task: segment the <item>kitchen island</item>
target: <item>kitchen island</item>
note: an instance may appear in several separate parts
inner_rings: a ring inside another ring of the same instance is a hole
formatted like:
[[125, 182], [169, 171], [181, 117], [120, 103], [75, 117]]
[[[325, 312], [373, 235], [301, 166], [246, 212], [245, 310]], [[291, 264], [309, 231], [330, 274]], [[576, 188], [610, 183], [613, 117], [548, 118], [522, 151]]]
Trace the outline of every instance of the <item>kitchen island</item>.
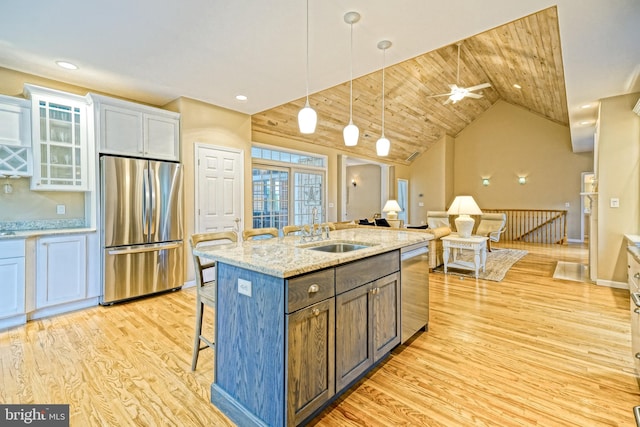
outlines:
[[[240, 426], [293, 426], [306, 421], [381, 361], [401, 340], [401, 249], [408, 247], [425, 246], [433, 235], [395, 229], [355, 228], [330, 232], [329, 240], [301, 243], [299, 236], [236, 243], [197, 249], [194, 253], [217, 261], [217, 291], [215, 369], [210, 401]], [[315, 250], [314, 247], [342, 243], [363, 246], [353, 251], [337, 253]]]

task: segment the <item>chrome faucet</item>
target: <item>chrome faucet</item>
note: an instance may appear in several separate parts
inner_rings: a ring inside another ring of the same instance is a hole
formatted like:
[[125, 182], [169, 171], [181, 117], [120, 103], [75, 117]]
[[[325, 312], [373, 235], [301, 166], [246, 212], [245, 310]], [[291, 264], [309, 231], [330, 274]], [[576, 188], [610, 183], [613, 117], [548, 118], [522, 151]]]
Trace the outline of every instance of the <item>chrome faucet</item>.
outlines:
[[328, 225], [324, 226], [317, 224], [317, 214], [318, 210], [314, 207], [312, 210], [312, 221], [311, 225], [305, 226], [302, 227], [302, 231], [301, 242], [304, 243], [308, 241], [320, 240], [329, 239], [330, 235], [329, 234], [330, 230]]

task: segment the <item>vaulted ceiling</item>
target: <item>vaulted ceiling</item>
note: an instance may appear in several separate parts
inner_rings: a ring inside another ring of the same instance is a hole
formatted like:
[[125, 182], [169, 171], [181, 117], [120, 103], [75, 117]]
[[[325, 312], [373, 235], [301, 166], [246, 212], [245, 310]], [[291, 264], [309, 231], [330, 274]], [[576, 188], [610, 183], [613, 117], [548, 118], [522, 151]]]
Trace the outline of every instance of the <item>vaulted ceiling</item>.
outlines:
[[[519, 106], [567, 127], [569, 123], [557, 10], [554, 6], [544, 10], [452, 44], [385, 68], [385, 135], [391, 142], [391, 151], [386, 159], [405, 164], [427, 149], [446, 134], [454, 137], [499, 100]], [[375, 144], [381, 133], [382, 99], [382, 69], [358, 78], [353, 80], [353, 121], [360, 129], [359, 144], [354, 147], [344, 147], [342, 131], [349, 120], [349, 81], [309, 95], [309, 101], [318, 114], [318, 124], [314, 134], [306, 135], [300, 133], [297, 120], [298, 111], [304, 106], [305, 97], [252, 115], [252, 132], [285, 137], [293, 140], [342, 149], [355, 155], [376, 158]], [[456, 103], [444, 103], [448, 97], [429, 97], [449, 92], [449, 84], [468, 87], [488, 82], [492, 86], [479, 92], [484, 96], [479, 99], [466, 98]], [[458, 45], [461, 41], [459, 82], [457, 78]], [[380, 69], [383, 65], [383, 55], [381, 50]]]

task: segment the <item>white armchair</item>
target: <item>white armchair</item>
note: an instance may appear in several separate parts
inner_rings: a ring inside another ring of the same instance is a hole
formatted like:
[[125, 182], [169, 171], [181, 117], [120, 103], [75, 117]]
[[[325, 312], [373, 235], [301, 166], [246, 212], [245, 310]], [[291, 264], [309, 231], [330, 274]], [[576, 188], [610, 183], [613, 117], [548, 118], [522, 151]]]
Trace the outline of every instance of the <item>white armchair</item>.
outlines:
[[427, 224], [429, 229], [434, 229], [439, 227], [444, 226], [450, 227], [449, 214], [445, 211], [427, 211]]
[[491, 244], [493, 242], [498, 242], [502, 233], [506, 230], [506, 213], [488, 213], [480, 216], [480, 222], [475, 233], [476, 235], [488, 237], [487, 246], [488, 251], [492, 251]]

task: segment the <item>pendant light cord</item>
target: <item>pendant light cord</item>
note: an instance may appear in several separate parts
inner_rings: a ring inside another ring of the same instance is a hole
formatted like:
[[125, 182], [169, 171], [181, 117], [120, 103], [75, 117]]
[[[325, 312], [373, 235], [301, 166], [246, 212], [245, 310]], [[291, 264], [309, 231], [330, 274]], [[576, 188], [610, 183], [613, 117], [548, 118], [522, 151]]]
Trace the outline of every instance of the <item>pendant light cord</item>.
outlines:
[[352, 117], [353, 95], [353, 23], [351, 23], [350, 26], [350, 125], [352, 122]]
[[387, 48], [383, 49], [383, 59], [382, 80], [382, 136], [384, 137], [385, 115], [385, 78], [386, 56], [386, 49]]
[[307, 0], [306, 3], [306, 104], [309, 105], [309, 0]]

